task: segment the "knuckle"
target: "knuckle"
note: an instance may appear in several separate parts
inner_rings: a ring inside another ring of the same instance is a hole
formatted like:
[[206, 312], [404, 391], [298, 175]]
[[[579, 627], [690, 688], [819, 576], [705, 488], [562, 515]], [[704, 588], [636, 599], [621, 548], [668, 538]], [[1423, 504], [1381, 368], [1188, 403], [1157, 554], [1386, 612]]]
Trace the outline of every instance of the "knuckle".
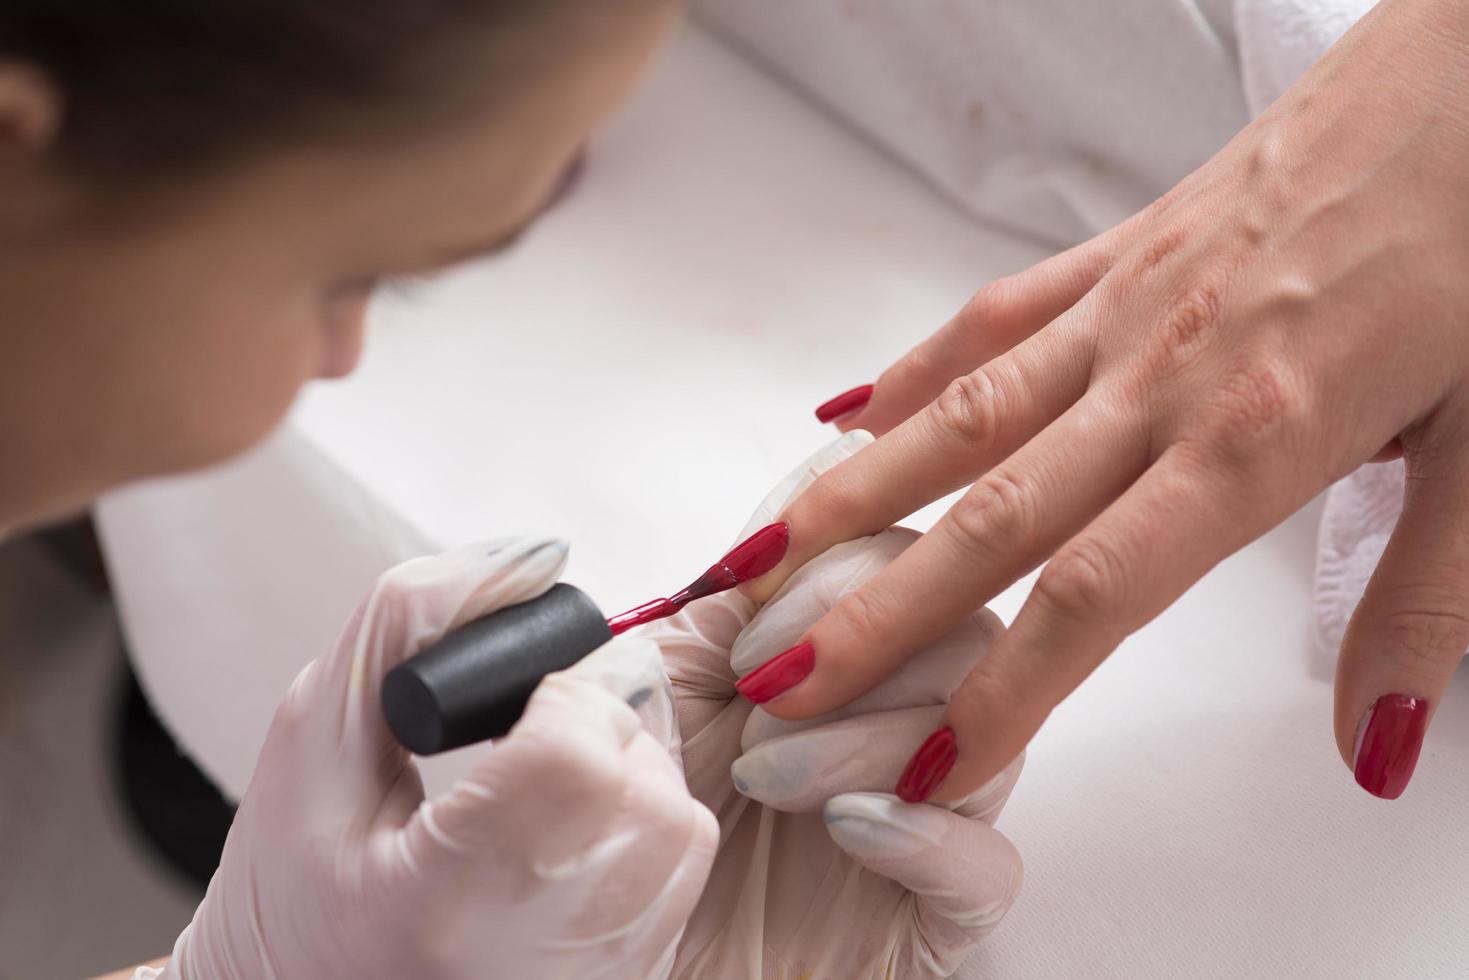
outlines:
[[310, 661], [297, 675], [278, 705], [272, 720], [272, 729], [280, 731], [284, 736], [293, 737], [299, 734], [316, 710], [314, 692], [320, 682], [319, 677], [324, 668], [322, 659]]
[[1051, 613], [1072, 621], [1096, 620], [1118, 614], [1124, 597], [1123, 584], [1126, 580], [1122, 559], [1113, 548], [1093, 539], [1078, 539], [1059, 551], [1042, 570], [1034, 588], [1034, 594]]
[[884, 602], [869, 589], [858, 589], [845, 597], [829, 611], [830, 625], [844, 636], [866, 638], [883, 635], [889, 628], [892, 621]]
[[1218, 280], [1202, 277], [1191, 282], [1168, 307], [1155, 341], [1154, 366], [1163, 371], [1172, 371], [1191, 361], [1218, 330], [1223, 316], [1223, 286]]
[[1293, 379], [1282, 364], [1266, 359], [1257, 359], [1227, 374], [1217, 388], [1210, 410], [1208, 433], [1222, 447], [1237, 449], [1249, 448], [1277, 439], [1284, 431], [1309, 415], [1309, 398], [1303, 385]]
[[950, 697], [950, 712], [957, 717], [979, 719], [998, 717], [1019, 717], [1027, 705], [1025, 700], [1006, 678], [983, 665], [973, 671]]
[[992, 554], [1032, 524], [1035, 511], [1035, 494], [1027, 483], [1000, 470], [994, 470], [984, 475], [953, 505], [946, 518], [952, 536], [966, 554], [981, 556]]
[[1012, 287], [1010, 279], [999, 279], [986, 284], [973, 294], [960, 311], [958, 320], [967, 330], [982, 330], [993, 320], [1001, 315], [1010, 304]]
[[958, 439], [968, 446], [982, 448], [991, 444], [996, 437], [1000, 419], [1001, 391], [993, 370], [987, 365], [952, 381], [933, 406], [934, 417], [940, 431]]
[[590, 797], [612, 794], [626, 780], [626, 769], [620, 753], [587, 737], [564, 731], [558, 738], [538, 732], [529, 737], [521, 739], [516, 748], [525, 771], [538, 773], [541, 777], [581, 788], [583, 795]]
[[828, 523], [832, 516], [850, 512], [851, 505], [856, 502], [849, 483], [843, 479], [841, 467], [837, 466], [819, 475], [785, 510], [785, 515], [793, 524], [803, 526], [819, 522]]
[[421, 603], [424, 586], [423, 572], [436, 557], [431, 556], [412, 559], [396, 566], [380, 575], [360, 609], [354, 622], [358, 630], [380, 631], [402, 621], [415, 604]]
[[1378, 632], [1381, 651], [1395, 666], [1413, 675], [1438, 676], [1462, 659], [1469, 644], [1469, 616], [1446, 607], [1422, 605], [1397, 609], [1387, 614], [1379, 625]]
[[1136, 272], [1140, 275], [1144, 275], [1156, 269], [1181, 249], [1187, 239], [1187, 235], [1182, 228], [1174, 228], [1156, 235], [1149, 239], [1138, 254]]

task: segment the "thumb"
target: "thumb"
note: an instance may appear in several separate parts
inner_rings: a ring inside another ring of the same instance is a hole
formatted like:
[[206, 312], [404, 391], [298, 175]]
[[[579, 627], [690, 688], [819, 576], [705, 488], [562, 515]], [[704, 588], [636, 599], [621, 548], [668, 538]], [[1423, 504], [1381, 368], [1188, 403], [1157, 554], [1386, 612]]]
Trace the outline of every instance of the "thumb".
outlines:
[[822, 812], [829, 832], [836, 845], [871, 872], [890, 879], [914, 894], [912, 932], [907, 938], [915, 973], [921, 967], [943, 977], [955, 971], [972, 948], [998, 924], [1013, 903], [1022, 880], [1022, 862], [1016, 849], [1004, 835], [985, 822], [934, 805], [901, 803], [895, 796], [881, 793], [849, 793], [832, 798]]
[[1432, 712], [1469, 645], [1469, 508], [1462, 499], [1469, 468], [1464, 458], [1410, 451], [1406, 459], [1408, 476], [1403, 509], [1385, 551], [1347, 628], [1338, 665], [1336, 681], [1335, 726], [1339, 749], [1359, 784], [1375, 796], [1392, 800], [1401, 795], [1413, 773]]

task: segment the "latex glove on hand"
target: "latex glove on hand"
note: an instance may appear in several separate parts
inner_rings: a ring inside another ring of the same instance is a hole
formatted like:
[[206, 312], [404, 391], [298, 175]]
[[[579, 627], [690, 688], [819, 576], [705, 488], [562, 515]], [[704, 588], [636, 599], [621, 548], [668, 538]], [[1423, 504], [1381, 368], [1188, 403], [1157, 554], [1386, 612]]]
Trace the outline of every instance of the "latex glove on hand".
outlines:
[[565, 566], [566, 546], [554, 540], [503, 541], [404, 564], [385, 574], [348, 626], [335, 652], [305, 668], [279, 708], [204, 901], [178, 943], [162, 976], [187, 980], [378, 978], [666, 978], [678, 937], [704, 885], [718, 839], [709, 811], [691, 798], [666, 750], [645, 732], [626, 700], [663, 683], [655, 644], [628, 637], [611, 642], [571, 669], [545, 678], [518, 723], [446, 796], [426, 802], [416, 766], [392, 738], [378, 706], [381, 678], [398, 662], [465, 622], [547, 591]]
[[[778, 721], [738, 694], [734, 682], [786, 647], [831, 606], [876, 574], [918, 537], [911, 531], [893, 530], [839, 546], [799, 570], [763, 610], [738, 593], [702, 600], [643, 634], [657, 639], [672, 681], [683, 763], [691, 791], [720, 819], [721, 841], [713, 872], [680, 944], [675, 976], [724, 978], [910, 978], [950, 976], [1007, 911], [1021, 882], [1021, 861], [1011, 843], [992, 826], [1019, 774], [1020, 759], [978, 791], [947, 807], [903, 803], [890, 794], [908, 758], [933, 729], [954, 690], [1000, 631], [998, 619], [982, 609], [859, 700], [829, 715], [797, 723]], [[854, 432], [816, 456], [773, 493], [746, 531], [761, 526], [814, 477], [871, 439]]]

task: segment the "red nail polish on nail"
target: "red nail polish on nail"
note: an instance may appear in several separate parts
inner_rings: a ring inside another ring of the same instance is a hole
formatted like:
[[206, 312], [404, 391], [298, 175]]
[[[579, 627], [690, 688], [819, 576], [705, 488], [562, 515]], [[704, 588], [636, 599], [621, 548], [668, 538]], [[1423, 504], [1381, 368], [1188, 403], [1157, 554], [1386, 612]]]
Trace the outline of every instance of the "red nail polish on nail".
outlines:
[[1398, 798], [1406, 788], [1419, 756], [1426, 727], [1429, 705], [1426, 699], [1398, 694], [1381, 696], [1370, 710], [1358, 740], [1355, 756], [1354, 775], [1359, 785], [1373, 795], [1389, 800]]
[[815, 647], [808, 641], [804, 641], [778, 655], [737, 682], [736, 687], [740, 694], [755, 704], [763, 704], [786, 692], [811, 674], [814, 668]]
[[814, 413], [819, 422], [828, 423], [858, 411], [866, 405], [872, 396], [874, 386], [869, 384], [854, 388], [839, 395], [820, 405]]
[[789, 525], [784, 522], [777, 522], [762, 528], [732, 549], [691, 584], [670, 598], [670, 602], [677, 607], [695, 599], [726, 590], [746, 581], [759, 577], [774, 568], [785, 555], [789, 545], [790, 533]]
[[931, 734], [915, 753], [905, 768], [896, 786], [895, 793], [903, 801], [909, 803], [923, 802], [940, 784], [952, 768], [957, 757], [956, 739], [952, 728], [944, 727]]

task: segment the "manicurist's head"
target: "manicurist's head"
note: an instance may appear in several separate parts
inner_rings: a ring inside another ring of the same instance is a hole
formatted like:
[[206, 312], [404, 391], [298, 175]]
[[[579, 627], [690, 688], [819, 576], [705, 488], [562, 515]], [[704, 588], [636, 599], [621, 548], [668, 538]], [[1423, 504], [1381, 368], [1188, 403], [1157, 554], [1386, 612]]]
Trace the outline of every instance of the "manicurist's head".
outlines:
[[505, 241], [538, 212], [590, 129], [624, 97], [676, 11], [670, 0], [127, 0], [86, 4], [23, 0], [0, 9], [0, 529], [33, 523], [76, 509], [106, 488], [143, 476], [205, 465], [237, 453], [267, 433], [308, 378], [343, 375], [358, 359], [366, 298], [382, 278], [430, 272]]

